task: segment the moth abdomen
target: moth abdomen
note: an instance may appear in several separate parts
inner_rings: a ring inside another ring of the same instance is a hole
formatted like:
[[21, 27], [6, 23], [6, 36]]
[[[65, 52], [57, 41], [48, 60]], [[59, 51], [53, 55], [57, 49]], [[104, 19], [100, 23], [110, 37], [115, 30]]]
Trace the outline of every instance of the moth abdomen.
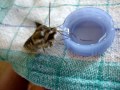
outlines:
[[25, 43], [24, 46], [25, 48], [33, 50], [32, 49], [34, 50], [35, 49], [34, 46], [35, 45], [32, 39], [32, 35]]

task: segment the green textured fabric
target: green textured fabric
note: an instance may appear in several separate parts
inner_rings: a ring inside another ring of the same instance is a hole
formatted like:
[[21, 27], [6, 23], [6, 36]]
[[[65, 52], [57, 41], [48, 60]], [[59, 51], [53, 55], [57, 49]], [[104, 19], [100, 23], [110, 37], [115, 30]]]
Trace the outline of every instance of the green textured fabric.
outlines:
[[[101, 58], [100, 57], [98, 61], [88, 61], [74, 60], [61, 57], [57, 57], [48, 55], [34, 54], [27, 54], [22, 52], [14, 51], [10, 51], [9, 56], [9, 60], [8, 60], [13, 66], [15, 71], [22, 76], [27, 79], [36, 84], [44, 86], [53, 90], [119, 90], [120, 88], [120, 63], [116, 62], [104, 62], [102, 59], [102, 55]], [[1, 51], [8, 52], [4, 50], [3, 50]], [[19, 57], [19, 61], [18, 59]]]
[[5, 17], [7, 13], [10, 9], [12, 6], [14, 2], [14, 0], [0, 0], [0, 24], [4, 18]]
[[[104, 10], [109, 13], [112, 17], [115, 24], [116, 32], [116, 36], [112, 46], [106, 51], [103, 55], [94, 57], [84, 57], [75, 55], [68, 50], [66, 48], [63, 44], [63, 46], [55, 45], [58, 46], [51, 49], [50, 48], [50, 52], [44, 53], [27, 53], [27, 52], [23, 50], [22, 46], [24, 42], [23, 41], [28, 34], [26, 33], [34, 31], [34, 26], [30, 20], [37, 18], [38, 22], [40, 17], [40, 19], [43, 23], [47, 25], [48, 23], [48, 2], [47, 4], [43, 1], [42, 5], [38, 3], [34, 5], [28, 4], [30, 5], [22, 5], [22, 3], [18, 2], [19, 3], [14, 3], [13, 7], [6, 17], [8, 18], [2, 21], [6, 22], [11, 19], [11, 22], [10, 22], [6, 24], [2, 23], [0, 26], [0, 60], [11, 63], [15, 71], [20, 75], [35, 84], [38, 85], [45, 87], [52, 90], [120, 90], [120, 30], [119, 32], [120, 24], [119, 14], [120, 12], [120, 1], [118, 0], [94, 0], [96, 1], [90, 0], [74, 0], [70, 2], [70, 0], [53, 0], [52, 3], [51, 15], [51, 25], [56, 25], [56, 26], [62, 24], [62, 22], [59, 23], [60, 19], [61, 21], [62, 14], [57, 11], [64, 12], [66, 9], [66, 12], [69, 11], [64, 17], [63, 19], [72, 11], [76, 9], [88, 6], [100, 8]], [[10, 16], [14, 16], [14, 19], [16, 19], [16, 23], [12, 21]], [[39, 9], [40, 14], [35, 14], [37, 13]], [[0, 13], [0, 18], [3, 17]], [[37, 15], [40, 15], [38, 19]], [[59, 16], [55, 15], [58, 13]], [[5, 32], [1, 31], [4, 29]], [[19, 13], [20, 9], [22, 11]], [[59, 3], [60, 4], [55, 4], [55, 3]], [[39, 1], [42, 2], [42, 0]], [[42, 14], [40, 13], [43, 12]], [[17, 18], [19, 17], [20, 19]], [[54, 17], [55, 19], [52, 18]]]

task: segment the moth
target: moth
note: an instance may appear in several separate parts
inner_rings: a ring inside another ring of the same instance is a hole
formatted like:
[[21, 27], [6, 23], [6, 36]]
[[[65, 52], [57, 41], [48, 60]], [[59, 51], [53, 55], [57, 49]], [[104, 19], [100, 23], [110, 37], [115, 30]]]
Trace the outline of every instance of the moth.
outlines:
[[27, 38], [29, 39], [25, 42], [24, 47], [29, 50], [35, 51], [39, 49], [43, 49], [44, 52], [45, 50], [45, 48], [52, 47], [55, 40], [55, 36], [57, 32], [57, 31], [56, 27], [48, 27], [42, 24], [36, 22], [36, 25], [37, 27], [35, 31], [31, 37], [29, 38]]
[[25, 42], [24, 47], [29, 50], [35, 51], [39, 49], [43, 49], [44, 53], [45, 52], [45, 48], [52, 47], [55, 40], [55, 36], [58, 31], [62, 36], [64, 34], [60, 33], [62, 32], [56, 29], [58, 28], [54, 27], [50, 27], [50, 15], [51, 7], [51, 3], [49, 3], [49, 27], [46, 26], [37, 22], [35, 22], [37, 27], [35, 31], [31, 37]]
[[52, 47], [55, 40], [55, 38], [54, 38], [57, 31], [58, 30], [54, 27], [50, 27], [50, 17], [51, 3], [49, 3], [49, 27], [46, 26], [37, 22], [36, 23], [37, 28], [36, 29], [32, 36], [25, 42], [24, 47], [30, 50], [34, 50], [35, 51], [39, 49], [43, 49], [44, 52], [45, 50], [45, 48]]

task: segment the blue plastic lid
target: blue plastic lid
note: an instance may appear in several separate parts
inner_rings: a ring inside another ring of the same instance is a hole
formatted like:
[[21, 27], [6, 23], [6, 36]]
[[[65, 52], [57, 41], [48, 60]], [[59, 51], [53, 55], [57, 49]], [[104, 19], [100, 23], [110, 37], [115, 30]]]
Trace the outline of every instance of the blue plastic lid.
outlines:
[[[62, 24], [62, 28], [64, 31], [64, 36], [63, 36], [66, 47], [72, 51], [73, 53], [84, 56], [92, 56], [99, 55], [105, 52], [110, 45], [112, 44], [115, 34], [115, 30], [114, 30], [112, 18], [106, 12], [102, 10], [97, 8], [88, 7], [86, 8], [79, 9], [75, 11], [74, 11], [69, 15], [68, 16], [64, 22], [63, 26]], [[69, 39], [66, 39], [66, 35], [67, 37]]]

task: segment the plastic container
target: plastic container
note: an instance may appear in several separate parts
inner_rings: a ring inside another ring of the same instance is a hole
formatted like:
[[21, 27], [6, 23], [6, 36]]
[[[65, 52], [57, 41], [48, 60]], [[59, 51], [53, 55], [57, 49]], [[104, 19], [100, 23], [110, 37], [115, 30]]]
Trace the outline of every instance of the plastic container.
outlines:
[[74, 11], [69, 15], [68, 16], [65, 20], [62, 26], [62, 28], [64, 32], [63, 39], [64, 37], [64, 42], [67, 48], [73, 52], [74, 53], [78, 55], [87, 56], [93, 56], [103, 54], [112, 43], [115, 35], [115, 30], [114, 30], [112, 18], [106, 12], [102, 10], [97, 8], [88, 7], [86, 8], [82, 8]]

